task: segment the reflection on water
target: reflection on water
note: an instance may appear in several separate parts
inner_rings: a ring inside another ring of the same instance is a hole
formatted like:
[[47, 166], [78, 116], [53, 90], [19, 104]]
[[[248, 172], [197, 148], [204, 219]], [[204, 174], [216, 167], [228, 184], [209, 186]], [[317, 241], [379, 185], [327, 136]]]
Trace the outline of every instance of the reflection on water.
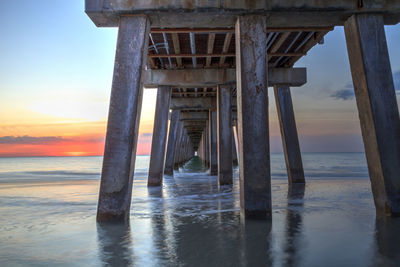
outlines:
[[[148, 157], [138, 157], [129, 225], [97, 224], [95, 220], [99, 181], [95, 178], [101, 166], [101, 158], [61, 159], [23, 160], [31, 165], [20, 167], [25, 171], [5, 172], [6, 166], [0, 159], [0, 266], [52, 265], [81, 266], [302, 266], [400, 266], [400, 219], [376, 218], [369, 179], [360, 175], [366, 171], [364, 156], [356, 154], [343, 154], [311, 155], [305, 154], [305, 170], [312, 174], [306, 185], [287, 185], [283, 155], [272, 155], [272, 184], [273, 214], [271, 222], [240, 220], [238, 169], [234, 170], [234, 185], [218, 187], [217, 177], [208, 175], [197, 157], [171, 176], [165, 177], [163, 187], [147, 188], [147, 175]], [[7, 159], [7, 165], [16, 166], [22, 162]], [[38, 173], [46, 173], [46, 165], [52, 166], [44, 177]], [[78, 162], [82, 168], [73, 169]], [[32, 167], [40, 163], [40, 168], [36, 169]]]
[[297, 266], [297, 264], [300, 260], [301, 254], [299, 253], [301, 233], [302, 233], [302, 216], [304, 201], [305, 188], [305, 184], [293, 184], [288, 187], [288, 204], [286, 212], [286, 230], [285, 228], [286, 236], [286, 242], [284, 248], [285, 255], [284, 262], [286, 266]]
[[[375, 234], [377, 249], [376, 265], [383, 266], [400, 266], [400, 218], [393, 218], [377, 217], [375, 222], [376, 232]], [[395, 261], [396, 265], [393, 264]]]
[[97, 224], [98, 244], [99, 247], [101, 260], [104, 266], [129, 266], [133, 264], [133, 259], [132, 241], [129, 224]]

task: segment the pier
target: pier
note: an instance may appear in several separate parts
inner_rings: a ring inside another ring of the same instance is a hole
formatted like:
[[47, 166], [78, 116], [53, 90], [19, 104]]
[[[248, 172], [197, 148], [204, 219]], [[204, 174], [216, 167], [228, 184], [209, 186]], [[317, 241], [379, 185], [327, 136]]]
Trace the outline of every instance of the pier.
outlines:
[[232, 164], [237, 161], [239, 166], [241, 214], [247, 218], [270, 218], [272, 211], [269, 141], [269, 104], [268, 87], [273, 87], [280, 126], [289, 184], [305, 184], [305, 179], [291, 95], [292, 88], [300, 87], [307, 82], [307, 69], [294, 67], [295, 63], [315, 46], [324, 44], [324, 36], [337, 26], [344, 26], [348, 53], [376, 211], [378, 215], [400, 216], [400, 121], [385, 34], [384, 25], [397, 24], [400, 20], [400, 2], [392, 1], [343, 0], [261, 1], [206, 1], [182, 0], [160, 1], [86, 0], [86, 13], [98, 27], [119, 27], [118, 36], [98, 206], [97, 222], [124, 221], [129, 219], [143, 88], [158, 87], [148, 182], [148, 186], [162, 186], [164, 175], [173, 175], [175, 170], [197, 154], [209, 169], [209, 175], [215, 175], [220, 186], [232, 184]]

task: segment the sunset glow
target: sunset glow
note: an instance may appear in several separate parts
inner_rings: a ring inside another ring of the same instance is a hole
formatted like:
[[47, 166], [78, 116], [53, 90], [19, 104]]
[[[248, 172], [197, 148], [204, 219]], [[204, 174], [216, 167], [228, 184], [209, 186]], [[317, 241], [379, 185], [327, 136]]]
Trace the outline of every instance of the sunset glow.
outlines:
[[[82, 10], [82, 1], [67, 1], [61, 4], [64, 8], [61, 20], [58, 13], [51, 11], [44, 17], [40, 10], [33, 12], [29, 9], [21, 9], [15, 1], [10, 1], [7, 5], [3, 0], [0, 4], [5, 27], [1, 28], [0, 36], [7, 36], [0, 44], [0, 157], [29, 156], [87, 156], [103, 154], [106, 131], [109, 101], [113, 74], [116, 44], [118, 32], [117, 28], [97, 28]], [[326, 35], [324, 45], [317, 45], [304, 57], [296, 63], [295, 67], [307, 67], [307, 85], [291, 90], [301, 148], [301, 152], [362, 152], [361, 132], [349, 65], [343, 27], [338, 27]], [[145, 89], [137, 150], [137, 154], [150, 154], [156, 95], [156, 89]], [[397, 47], [400, 41], [399, 26], [386, 26], [387, 40], [395, 86], [399, 98], [400, 92], [400, 53]], [[282, 152], [282, 147], [273, 91], [269, 89], [271, 152]], [[25, 0], [26, 5], [37, 6]]]
[[[29, 123], [29, 120], [25, 121], [17, 119], [13, 120], [22, 122], [17, 124], [12, 124], [10, 116], [8, 118], [7, 123], [0, 124], [0, 157], [43, 156], [98, 156], [103, 154], [104, 148], [106, 128], [106, 118], [108, 109], [108, 105], [107, 101], [97, 103], [98, 109], [90, 109], [96, 105], [91, 105], [90, 101], [87, 103], [80, 101], [70, 102], [61, 100], [50, 105], [35, 103], [28, 107], [29, 111], [26, 111], [27, 117], [31, 116], [35, 118], [35, 123]], [[156, 90], [146, 89], [144, 93], [143, 105], [137, 150], [137, 154], [142, 155], [150, 154], [151, 144], [151, 135], [153, 124]], [[101, 106], [105, 111], [99, 112]], [[17, 115], [23, 117], [20, 113], [16, 113]], [[88, 112], [81, 111], [86, 109]]]

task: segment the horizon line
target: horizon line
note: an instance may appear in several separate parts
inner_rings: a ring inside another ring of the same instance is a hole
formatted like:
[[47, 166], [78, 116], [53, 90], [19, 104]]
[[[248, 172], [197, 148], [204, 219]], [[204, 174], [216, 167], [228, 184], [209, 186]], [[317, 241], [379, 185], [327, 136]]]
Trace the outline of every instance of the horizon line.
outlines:
[[[103, 157], [103, 155], [84, 155], [80, 156], [66, 155], [53, 156], [47, 155], [49, 156], [43, 155], [34, 155], [30, 156], [0, 156], [0, 158], [36, 158], [43, 157], [41, 158], [50, 157]], [[363, 151], [336, 151], [332, 152], [328, 151], [315, 151], [313, 152], [301, 152], [303, 155], [303, 153], [307, 154], [316, 153], [366, 153]], [[150, 156], [150, 154], [138, 154], [135, 156]], [[283, 154], [283, 152], [272, 152], [269, 154]]]

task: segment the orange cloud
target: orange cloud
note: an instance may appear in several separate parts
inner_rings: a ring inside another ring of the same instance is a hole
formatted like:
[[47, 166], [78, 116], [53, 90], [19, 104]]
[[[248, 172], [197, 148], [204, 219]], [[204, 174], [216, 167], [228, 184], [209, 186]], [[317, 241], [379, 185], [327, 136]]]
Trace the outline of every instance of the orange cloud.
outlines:
[[[44, 156], [94, 156], [103, 155], [104, 149], [104, 136], [96, 135], [91, 136], [78, 136], [70, 137], [48, 136], [41, 137], [27, 136], [6, 136], [0, 137], [0, 157]], [[137, 154], [144, 155], [149, 155], [151, 148], [151, 134], [141, 134], [138, 141]]]

